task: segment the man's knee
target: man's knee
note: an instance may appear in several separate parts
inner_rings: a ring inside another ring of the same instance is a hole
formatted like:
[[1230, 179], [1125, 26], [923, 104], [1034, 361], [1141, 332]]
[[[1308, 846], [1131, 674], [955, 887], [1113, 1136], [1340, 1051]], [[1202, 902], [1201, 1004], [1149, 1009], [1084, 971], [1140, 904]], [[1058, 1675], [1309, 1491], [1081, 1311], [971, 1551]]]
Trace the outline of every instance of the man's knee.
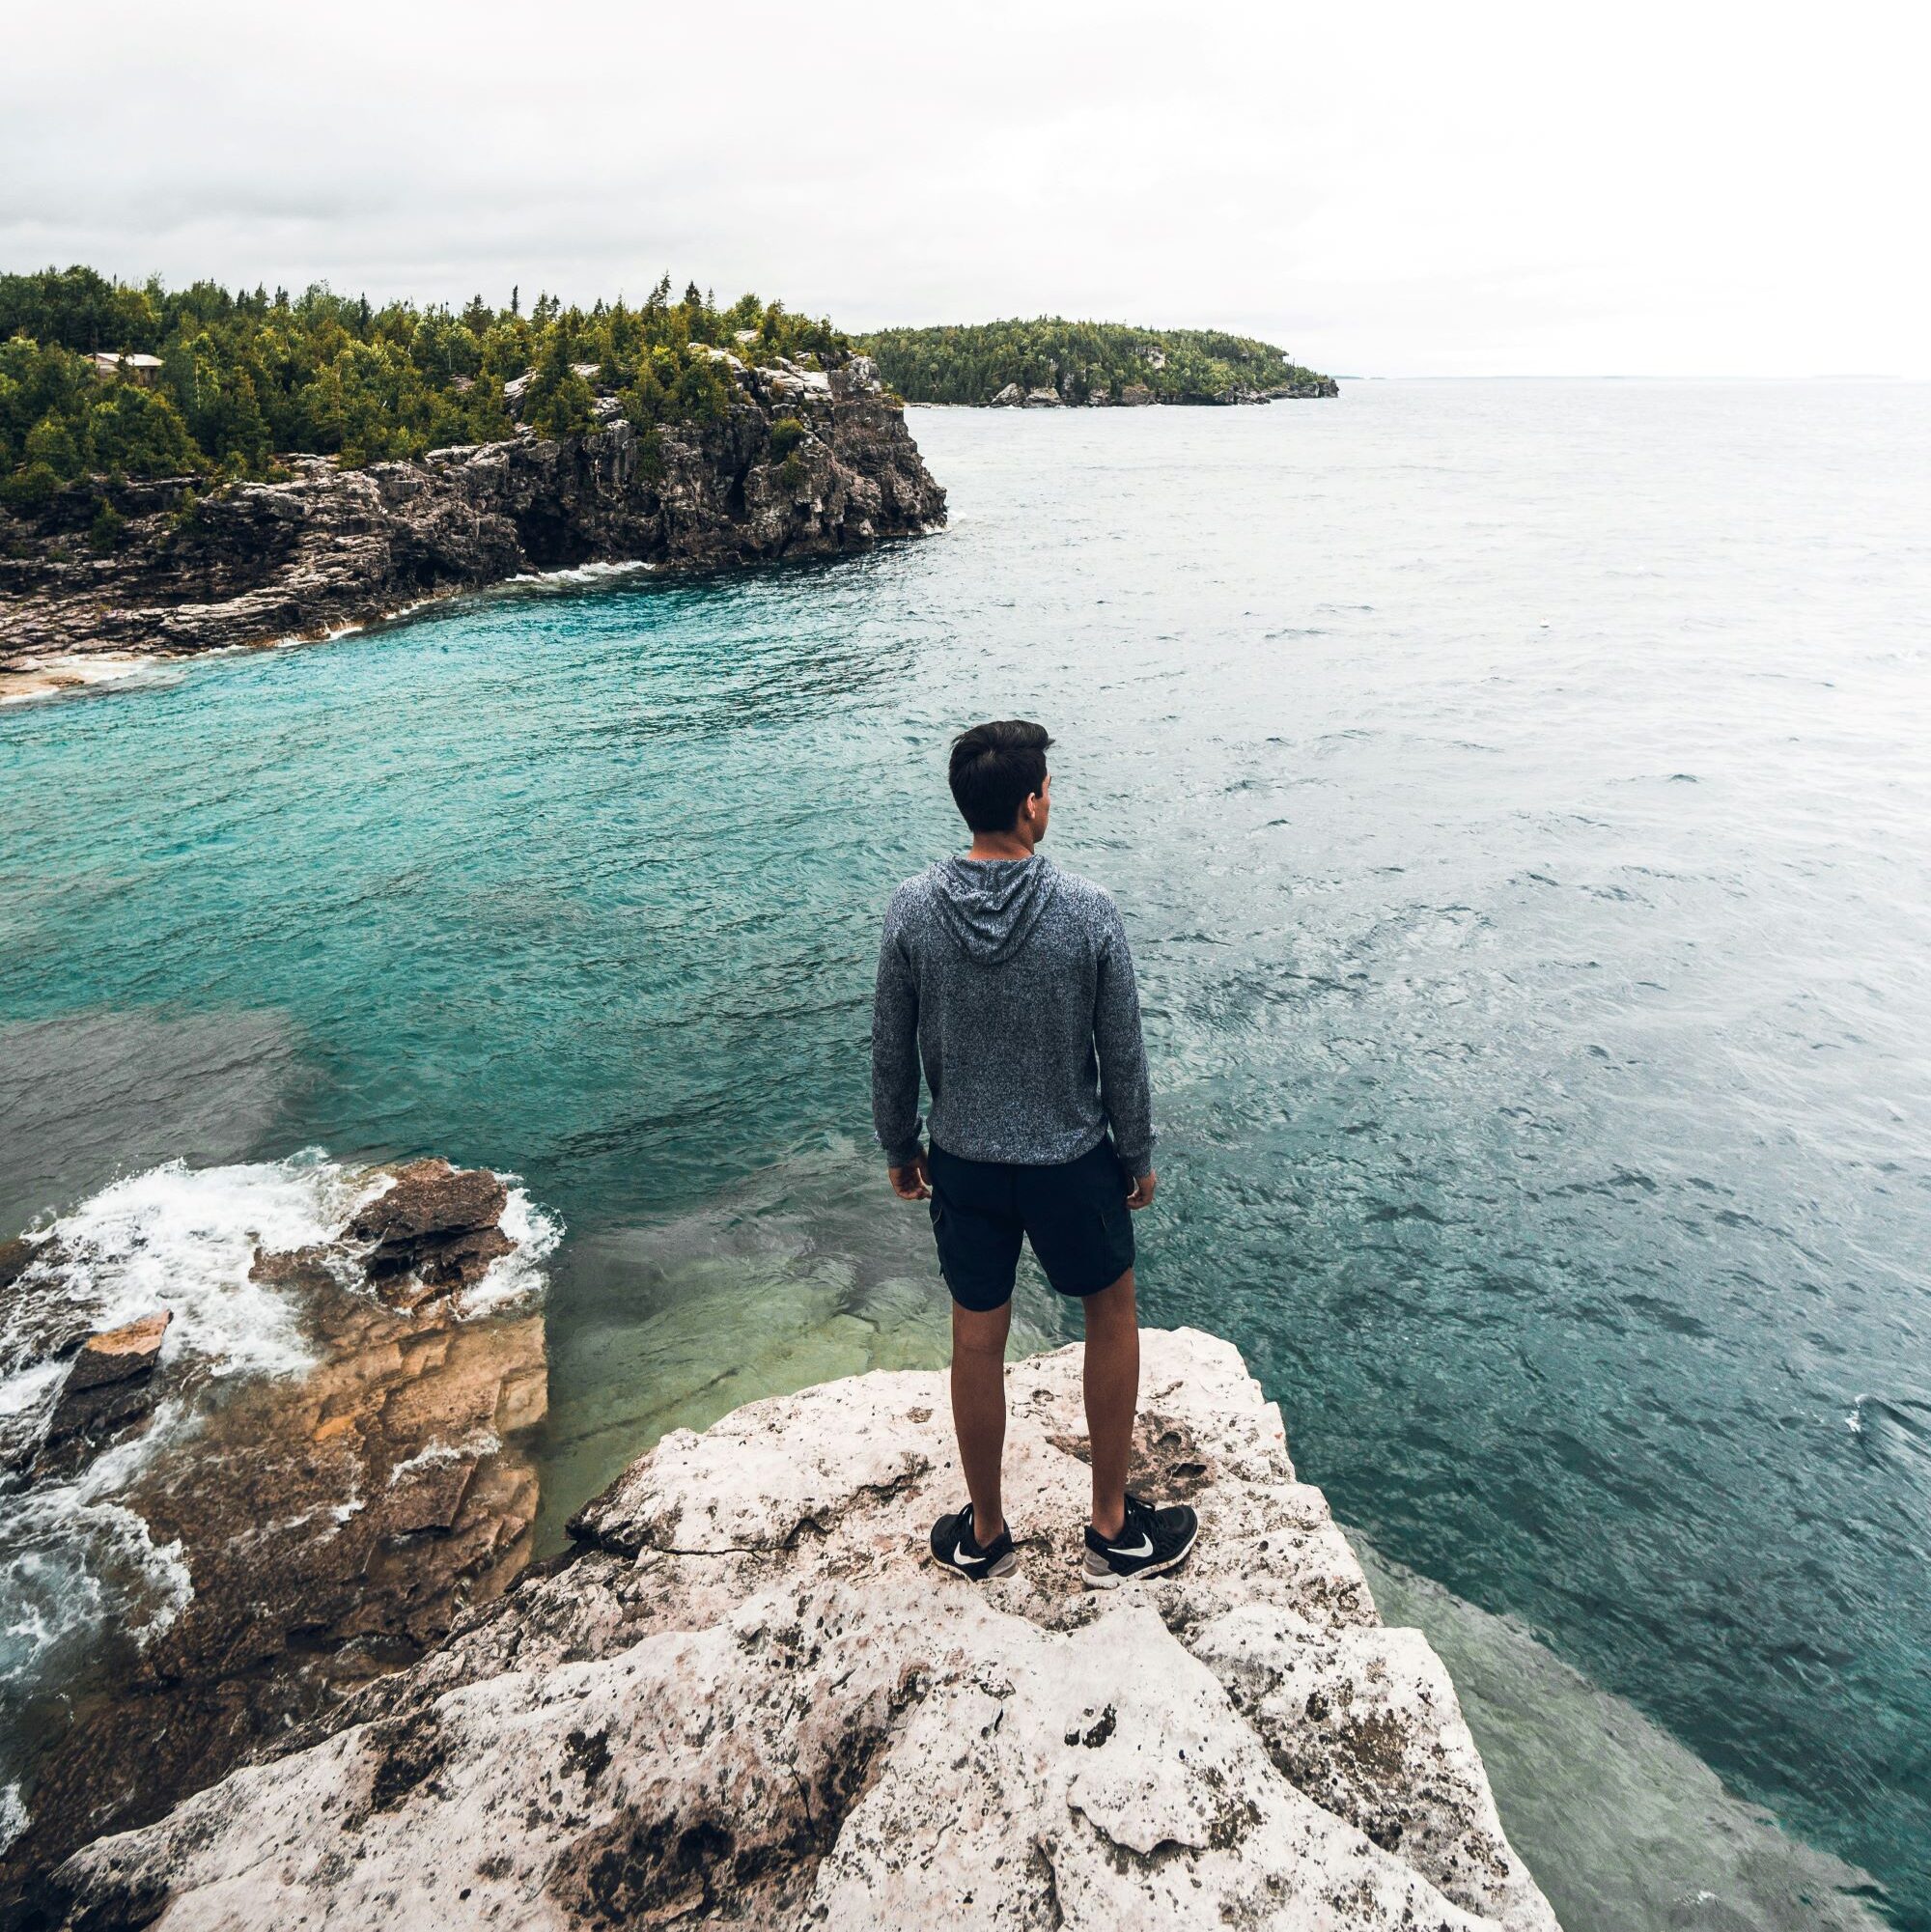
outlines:
[[955, 1355], [1003, 1358], [1009, 1334], [1011, 1303], [1007, 1302], [997, 1309], [987, 1311], [966, 1310], [955, 1302], [953, 1308], [953, 1345]]
[[1136, 1326], [1133, 1270], [1130, 1269], [1105, 1287], [1085, 1298], [1082, 1303], [1087, 1330], [1108, 1331]]

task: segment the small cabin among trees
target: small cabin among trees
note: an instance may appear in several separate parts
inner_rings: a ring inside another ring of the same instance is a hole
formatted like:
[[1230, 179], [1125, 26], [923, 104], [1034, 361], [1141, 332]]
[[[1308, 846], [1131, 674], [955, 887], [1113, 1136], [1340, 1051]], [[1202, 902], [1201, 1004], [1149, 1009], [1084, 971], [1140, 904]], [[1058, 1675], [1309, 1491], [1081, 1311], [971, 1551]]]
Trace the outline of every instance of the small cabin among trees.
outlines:
[[143, 387], [154, 387], [163, 366], [161, 358], [146, 353], [117, 353], [109, 351], [96, 351], [90, 358], [95, 373], [104, 380], [117, 375]]

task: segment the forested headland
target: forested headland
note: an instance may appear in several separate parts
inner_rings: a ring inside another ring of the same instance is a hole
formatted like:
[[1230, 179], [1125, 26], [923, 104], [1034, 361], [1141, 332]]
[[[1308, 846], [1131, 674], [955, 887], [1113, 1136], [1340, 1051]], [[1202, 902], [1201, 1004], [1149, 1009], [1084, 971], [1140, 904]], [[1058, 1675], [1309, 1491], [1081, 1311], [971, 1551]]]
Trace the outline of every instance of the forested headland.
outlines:
[[920, 404], [1071, 406], [1159, 404], [1210, 405], [1336, 394], [1334, 379], [1297, 364], [1286, 350], [1263, 341], [1214, 330], [1162, 329], [1044, 318], [974, 324], [883, 330], [858, 339], [858, 346], [875, 357], [883, 379], [908, 402]]
[[[615, 394], [623, 418], [641, 428], [721, 417], [735, 394], [729, 365], [693, 348], [722, 347], [749, 363], [784, 356], [810, 370], [847, 357], [851, 345], [838, 331], [748, 294], [723, 308], [692, 284], [676, 299], [666, 275], [640, 304], [599, 300], [586, 311], [546, 294], [493, 309], [480, 294], [460, 309], [397, 301], [378, 307], [317, 284], [300, 293], [117, 282], [82, 266], [0, 276], [0, 501], [27, 509], [80, 476], [278, 478], [278, 453], [325, 454], [348, 467], [512, 436], [518, 420], [549, 436], [595, 428], [597, 396]], [[528, 376], [513, 411], [504, 388]]]
[[315, 286], [302, 293], [128, 285], [79, 269], [0, 277], [0, 703], [117, 674], [101, 666], [332, 633], [458, 592], [596, 563], [700, 571], [847, 554], [941, 526], [946, 501], [873, 363], [830, 326], [749, 294], [724, 307], [692, 286], [674, 300], [667, 276], [638, 305], [620, 299], [576, 309], [544, 294], [526, 307], [375, 305]]

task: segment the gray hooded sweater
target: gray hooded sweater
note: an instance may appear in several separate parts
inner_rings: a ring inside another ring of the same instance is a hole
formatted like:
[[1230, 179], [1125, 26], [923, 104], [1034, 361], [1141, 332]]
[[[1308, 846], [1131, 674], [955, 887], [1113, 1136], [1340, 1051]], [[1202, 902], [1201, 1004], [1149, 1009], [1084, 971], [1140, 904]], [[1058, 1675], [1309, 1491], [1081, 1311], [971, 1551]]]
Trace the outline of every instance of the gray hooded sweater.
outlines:
[[872, 1047], [874, 1116], [878, 1136], [892, 1165], [906, 1165], [920, 1150], [918, 1093], [921, 1062], [931, 1098], [930, 1137], [946, 1152], [968, 1160], [1036, 1165], [1067, 1163], [1101, 1144], [1110, 1128], [1118, 1155], [1135, 1177], [1149, 1171], [1154, 1139], [1148, 1074], [1133, 962], [1118, 909], [1106, 891], [1035, 854], [1022, 860], [943, 859], [899, 886], [887, 907], [877, 978]]

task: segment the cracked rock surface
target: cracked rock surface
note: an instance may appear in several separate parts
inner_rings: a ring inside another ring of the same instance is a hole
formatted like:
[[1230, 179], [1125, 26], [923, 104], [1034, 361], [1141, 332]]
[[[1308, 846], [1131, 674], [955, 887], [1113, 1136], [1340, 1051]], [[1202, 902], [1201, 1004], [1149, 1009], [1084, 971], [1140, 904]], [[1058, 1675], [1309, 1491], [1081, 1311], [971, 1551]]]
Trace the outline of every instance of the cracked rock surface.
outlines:
[[1023, 1560], [1017, 1576], [978, 1587], [921, 1562], [932, 1518], [959, 1501], [941, 1376], [875, 1373], [744, 1407], [701, 1435], [675, 1431], [576, 1517], [578, 1551], [461, 1622], [447, 1644], [407, 1670], [375, 1681], [293, 1740], [287, 1755], [235, 1774], [149, 1828], [91, 1845], [63, 1867], [38, 1905], [42, 1924], [205, 1931], [269, 1924], [555, 1927], [718, 1923], [795, 1927], [1281, 1927], [1554, 1932], [1552, 1912], [1504, 1835], [1448, 1676], [1418, 1633], [1382, 1627], [1362, 1575], [1317, 1490], [1296, 1482], [1280, 1420], [1227, 1343], [1184, 1330], [1146, 1333], [1135, 1487], [1193, 1498], [1204, 1521], [1200, 1544], [1183, 1571], [1099, 1596], [1081, 1592], [1076, 1570], [1087, 1488], [1077, 1347], [1010, 1366], [1007, 1501]]

